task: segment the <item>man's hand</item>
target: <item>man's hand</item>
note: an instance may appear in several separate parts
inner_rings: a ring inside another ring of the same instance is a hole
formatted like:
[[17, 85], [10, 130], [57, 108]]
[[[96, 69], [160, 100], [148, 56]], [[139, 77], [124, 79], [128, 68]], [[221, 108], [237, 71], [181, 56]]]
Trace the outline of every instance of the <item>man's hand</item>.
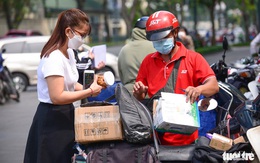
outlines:
[[144, 98], [146, 95], [148, 88], [148, 87], [144, 85], [141, 81], [139, 81], [135, 83], [133, 89], [133, 95], [139, 100], [145, 99]]
[[186, 97], [187, 95], [186, 102], [190, 101], [191, 104], [193, 104], [198, 98], [201, 94], [201, 90], [197, 87], [194, 87], [190, 86], [186, 88], [185, 91]]

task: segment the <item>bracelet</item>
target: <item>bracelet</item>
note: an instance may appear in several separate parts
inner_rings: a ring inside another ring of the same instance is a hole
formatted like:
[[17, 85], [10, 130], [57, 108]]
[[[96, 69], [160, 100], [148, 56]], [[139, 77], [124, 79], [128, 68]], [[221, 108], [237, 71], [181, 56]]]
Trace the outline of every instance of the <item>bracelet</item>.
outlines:
[[89, 87], [89, 88], [91, 91], [91, 98], [93, 94], [93, 89]]

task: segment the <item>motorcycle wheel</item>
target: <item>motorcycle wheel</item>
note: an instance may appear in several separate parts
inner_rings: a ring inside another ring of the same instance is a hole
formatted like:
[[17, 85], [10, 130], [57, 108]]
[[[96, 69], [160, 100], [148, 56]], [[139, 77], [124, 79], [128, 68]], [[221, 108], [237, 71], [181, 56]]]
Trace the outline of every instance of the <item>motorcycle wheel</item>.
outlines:
[[8, 85], [4, 80], [3, 84], [4, 88], [3, 86], [3, 95], [6, 101], [9, 101], [10, 99], [10, 93]]
[[5, 104], [6, 103], [6, 99], [4, 95], [4, 87], [3, 82], [4, 81], [0, 80], [0, 104]]
[[4, 96], [2, 95], [0, 95], [0, 104], [5, 104], [6, 102], [6, 100]]
[[17, 89], [16, 92], [17, 98], [13, 99], [17, 102], [20, 102], [20, 94]]
[[27, 78], [27, 77], [22, 74], [16, 73], [14, 74], [13, 75], [13, 80], [15, 84], [15, 86], [19, 93], [20, 92], [26, 91], [26, 90], [29, 82]]

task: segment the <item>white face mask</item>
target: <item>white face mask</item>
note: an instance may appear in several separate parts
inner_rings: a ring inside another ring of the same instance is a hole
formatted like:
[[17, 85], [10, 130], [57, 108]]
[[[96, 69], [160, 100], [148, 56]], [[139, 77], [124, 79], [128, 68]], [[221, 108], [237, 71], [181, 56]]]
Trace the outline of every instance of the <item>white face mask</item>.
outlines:
[[72, 31], [72, 32], [74, 36], [71, 38], [69, 38], [68, 47], [72, 49], [78, 49], [84, 42], [84, 41], [81, 36], [77, 35]]
[[163, 55], [168, 55], [174, 47], [174, 38], [172, 37], [168, 38], [166, 38], [156, 41], [152, 41], [154, 47], [157, 51]]

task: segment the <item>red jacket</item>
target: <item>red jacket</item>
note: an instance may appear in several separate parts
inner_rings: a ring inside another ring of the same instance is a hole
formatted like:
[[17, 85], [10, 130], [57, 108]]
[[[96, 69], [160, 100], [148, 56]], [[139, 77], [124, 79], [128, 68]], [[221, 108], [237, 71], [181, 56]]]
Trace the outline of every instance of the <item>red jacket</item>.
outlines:
[[[174, 66], [174, 61], [182, 57], [178, 71], [178, 74], [175, 88], [174, 93], [185, 94], [182, 90], [187, 88], [189, 86], [198, 86], [202, 84], [210, 77], [216, 76], [210, 67], [208, 63], [202, 55], [196, 52], [186, 49], [184, 45], [180, 42], [176, 42], [179, 48], [176, 54], [172, 56], [171, 61], [167, 64], [158, 52], [152, 53], [146, 56], [141, 65], [137, 76], [136, 81], [141, 81], [144, 85], [148, 86], [148, 93], [149, 97], [151, 97], [162, 88], [165, 86], [171, 73]], [[188, 135], [167, 133], [163, 134], [163, 136], [159, 136], [161, 140], [162, 144], [175, 145], [180, 145], [189, 144], [195, 141], [198, 137], [198, 131], [195, 131], [192, 135]]]

